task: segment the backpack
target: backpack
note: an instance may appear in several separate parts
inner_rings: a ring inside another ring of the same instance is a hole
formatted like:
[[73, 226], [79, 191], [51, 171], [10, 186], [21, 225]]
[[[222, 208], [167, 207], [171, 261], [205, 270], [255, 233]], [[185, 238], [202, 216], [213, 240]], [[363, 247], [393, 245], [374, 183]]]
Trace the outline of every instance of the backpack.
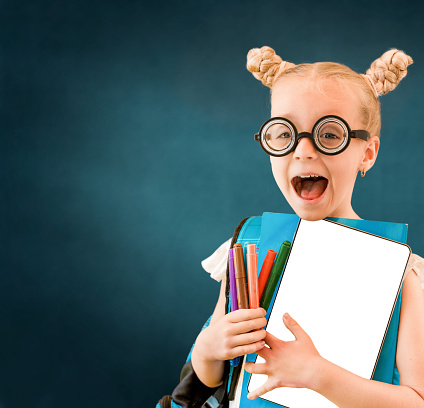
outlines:
[[[236, 367], [230, 366], [229, 361], [225, 363], [224, 382], [219, 388], [208, 388], [198, 379], [191, 365], [191, 350], [181, 372], [180, 382], [174, 390], [171, 396], [164, 396], [158, 403], [156, 408], [227, 408], [230, 400], [234, 399], [237, 380], [232, 380], [240, 375], [242, 363]], [[261, 231], [265, 234], [263, 245], [267, 245], [270, 236], [274, 231], [283, 232], [288, 240], [292, 241], [299, 219], [298, 215], [264, 213], [263, 216], [256, 216], [244, 219], [235, 230], [231, 244], [231, 248], [237, 241], [244, 248], [249, 244], [256, 244], [258, 252], [261, 244]], [[391, 319], [373, 378], [379, 381], [399, 385], [399, 374], [395, 364], [398, 328], [400, 312], [401, 296], [400, 292]], [[398, 224], [361, 220], [333, 218], [331, 220], [368, 232], [402, 242], [406, 242], [406, 229], [402, 224]], [[261, 399], [256, 400], [246, 400], [246, 407], [272, 407], [276, 405]], [[229, 314], [231, 307], [229, 285], [229, 273], [227, 265], [226, 300], [225, 312]], [[249, 376], [244, 376], [242, 396], [246, 395], [247, 380]], [[202, 328], [206, 328], [210, 321], [210, 317]]]

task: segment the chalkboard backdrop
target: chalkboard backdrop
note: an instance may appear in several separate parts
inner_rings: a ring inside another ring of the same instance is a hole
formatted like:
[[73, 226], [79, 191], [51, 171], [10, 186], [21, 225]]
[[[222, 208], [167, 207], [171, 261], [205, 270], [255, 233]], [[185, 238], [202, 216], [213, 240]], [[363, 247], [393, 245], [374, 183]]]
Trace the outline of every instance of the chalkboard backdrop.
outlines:
[[0, 347], [0, 406], [6, 408], [151, 407], [178, 383], [179, 371], [199, 329], [212, 311], [220, 288], [201, 268], [200, 262], [227, 238], [242, 218], [267, 211], [292, 212], [272, 179], [269, 160], [252, 138], [269, 115], [269, 92], [245, 70], [245, 58], [249, 48], [269, 45], [291, 62], [338, 61], [362, 73], [388, 48], [401, 48], [415, 59], [406, 78], [394, 92], [382, 98], [382, 147], [375, 167], [355, 186], [354, 209], [365, 219], [409, 223], [409, 242], [414, 252], [424, 255], [424, 221], [422, 214], [424, 160], [423, 112], [424, 74], [424, 3], [375, 2], [342, 0], [178, 1], [95, 0], [91, 1], [37, 0], [0, 0], [1, 145]]

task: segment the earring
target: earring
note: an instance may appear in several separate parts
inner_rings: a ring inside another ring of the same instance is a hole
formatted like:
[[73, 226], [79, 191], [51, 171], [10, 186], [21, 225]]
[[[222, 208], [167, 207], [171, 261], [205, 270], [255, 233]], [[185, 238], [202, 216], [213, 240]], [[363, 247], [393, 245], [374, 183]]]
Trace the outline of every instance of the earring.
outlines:
[[361, 170], [361, 177], [365, 177], [366, 171], [365, 170]]

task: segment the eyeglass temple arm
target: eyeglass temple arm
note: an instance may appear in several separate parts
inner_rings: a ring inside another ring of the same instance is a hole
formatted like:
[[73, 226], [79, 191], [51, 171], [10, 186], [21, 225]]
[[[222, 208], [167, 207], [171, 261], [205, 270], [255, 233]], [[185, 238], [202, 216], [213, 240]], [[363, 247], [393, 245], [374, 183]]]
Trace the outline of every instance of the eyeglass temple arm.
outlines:
[[358, 138], [367, 141], [370, 139], [370, 135], [368, 131], [364, 130], [354, 130], [356, 131], [352, 131], [350, 135], [353, 138]]

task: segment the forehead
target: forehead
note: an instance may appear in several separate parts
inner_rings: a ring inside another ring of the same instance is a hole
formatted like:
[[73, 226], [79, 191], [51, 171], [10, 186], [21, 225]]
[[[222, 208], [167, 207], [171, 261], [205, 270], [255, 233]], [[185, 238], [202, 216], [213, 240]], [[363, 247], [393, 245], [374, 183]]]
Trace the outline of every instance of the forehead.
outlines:
[[347, 84], [331, 78], [316, 80], [308, 77], [294, 76], [293, 77], [281, 78], [272, 90], [271, 101], [271, 117], [281, 116], [286, 117], [296, 123], [307, 126], [311, 126], [320, 118], [327, 115], [336, 115], [345, 119], [349, 124], [353, 128], [361, 126], [360, 115], [360, 105], [356, 93]]

